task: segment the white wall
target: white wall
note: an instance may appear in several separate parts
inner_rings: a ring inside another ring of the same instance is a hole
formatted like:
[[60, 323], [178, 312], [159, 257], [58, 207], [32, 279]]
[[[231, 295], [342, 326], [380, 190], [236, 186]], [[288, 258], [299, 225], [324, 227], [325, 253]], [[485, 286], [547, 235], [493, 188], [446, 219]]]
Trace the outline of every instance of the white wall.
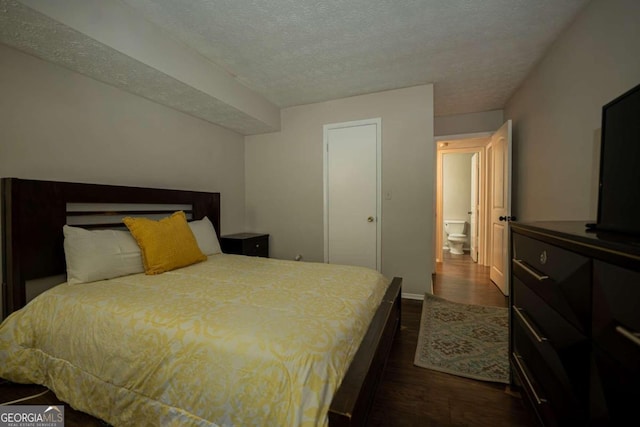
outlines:
[[0, 44], [0, 176], [9, 177], [184, 189], [221, 192], [222, 214], [221, 230], [226, 233], [244, 230], [244, 138], [235, 133], [96, 81]]
[[521, 220], [592, 220], [596, 218], [599, 151], [599, 129], [601, 125], [601, 110], [603, 105], [640, 82], [640, 0], [593, 0], [554, 44], [543, 59], [507, 103], [504, 116], [513, 120], [514, 129], [513, 172], [514, 176], [513, 213]]
[[434, 267], [434, 214], [435, 146], [433, 142], [433, 85], [425, 85], [283, 109], [281, 113], [282, 123], [280, 132], [245, 137], [247, 225], [249, 230], [270, 233], [271, 254], [278, 258], [292, 259], [297, 254], [302, 254], [306, 261], [323, 261], [324, 253], [323, 209], [323, 125], [369, 118], [382, 117], [382, 165], [383, 193], [391, 190], [392, 200], [383, 200], [382, 239], [382, 272], [388, 277], [403, 276], [403, 292], [422, 296], [427, 290]]

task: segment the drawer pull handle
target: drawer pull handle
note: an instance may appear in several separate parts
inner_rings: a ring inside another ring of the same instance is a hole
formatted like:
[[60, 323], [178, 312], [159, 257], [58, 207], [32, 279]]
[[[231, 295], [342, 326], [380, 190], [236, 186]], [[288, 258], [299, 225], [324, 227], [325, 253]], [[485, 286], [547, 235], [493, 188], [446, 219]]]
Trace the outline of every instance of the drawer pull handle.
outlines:
[[515, 361], [520, 371], [523, 375], [525, 380], [535, 399], [537, 404], [540, 405], [547, 402], [546, 398], [541, 398], [536, 391], [521, 361], [521, 356], [514, 352], [513, 355]]
[[537, 279], [538, 281], [542, 281], [550, 278], [546, 275], [541, 275], [536, 272], [531, 268], [524, 263], [524, 261], [517, 259], [514, 258], [513, 261], [515, 263]]
[[638, 346], [640, 346], [640, 334], [632, 332], [626, 328], [622, 326], [619, 325], [615, 328], [616, 332], [617, 332], [629, 340], [633, 343]]
[[545, 337], [538, 334], [536, 330], [526, 317], [521, 308], [519, 308], [514, 305], [513, 307], [514, 311], [534, 337], [535, 337], [538, 342], [541, 343], [548, 340], [549, 339]]

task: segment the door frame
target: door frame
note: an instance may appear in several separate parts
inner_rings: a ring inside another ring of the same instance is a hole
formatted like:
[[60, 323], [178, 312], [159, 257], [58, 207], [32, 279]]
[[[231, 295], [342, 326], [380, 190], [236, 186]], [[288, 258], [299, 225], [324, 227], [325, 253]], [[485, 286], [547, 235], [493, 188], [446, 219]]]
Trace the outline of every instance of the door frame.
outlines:
[[[472, 212], [470, 215], [470, 233], [469, 238], [470, 256], [474, 262], [478, 263], [479, 259], [480, 245], [481, 242], [479, 237], [480, 233], [480, 209], [481, 205], [480, 194], [482, 179], [480, 175], [480, 167], [479, 163], [480, 159], [480, 153], [476, 152], [471, 155], [471, 208]], [[475, 235], [471, 232], [475, 230]]]
[[328, 198], [329, 194], [328, 158], [328, 135], [330, 130], [344, 128], [371, 125], [376, 125], [376, 217], [375, 221], [376, 225], [376, 262], [377, 270], [381, 272], [382, 264], [382, 177], [382, 164], [381, 117], [345, 122], [327, 124], [323, 125], [323, 212], [324, 234], [324, 262], [329, 263], [329, 229], [328, 216], [329, 202]]
[[488, 203], [487, 194], [487, 182], [486, 177], [487, 163], [486, 148], [491, 139], [492, 131], [479, 133], [441, 136], [434, 138], [437, 152], [436, 173], [436, 216], [435, 225], [436, 229], [435, 250], [436, 262], [442, 262], [444, 238], [443, 228], [444, 224], [443, 211], [443, 154], [451, 154], [478, 153], [478, 200], [480, 207], [477, 220], [478, 236], [478, 265], [487, 265], [488, 254], [487, 237], [487, 208]]
[[486, 237], [486, 244], [485, 246], [486, 250], [485, 265], [490, 267], [492, 263], [493, 251], [492, 252], [493, 244], [493, 236], [490, 230], [492, 225], [491, 218], [491, 202], [493, 195], [493, 184], [492, 186], [493, 178], [493, 149], [492, 140], [486, 145], [486, 172], [485, 174], [487, 187], [486, 188], [486, 197], [487, 207], [486, 212], [487, 216], [486, 227], [487, 232]]
[[[490, 259], [490, 279], [500, 290], [505, 296], [509, 296], [511, 263], [510, 256], [510, 229], [509, 222], [512, 215], [512, 151], [513, 141], [512, 120], [508, 118], [493, 134], [489, 145], [488, 152], [490, 161], [489, 176], [489, 181], [490, 191], [496, 190], [496, 186], [494, 182], [496, 167], [495, 165], [497, 141], [501, 140], [497, 137], [498, 133], [504, 130], [506, 134], [506, 143], [504, 147], [505, 151], [502, 158], [503, 162], [503, 174], [502, 185], [499, 187], [503, 194], [503, 214], [506, 218], [504, 226], [504, 231], [502, 239], [502, 245], [501, 260], [503, 264], [502, 271], [495, 269], [495, 259]], [[494, 210], [494, 195], [490, 194], [490, 208], [489, 212], [488, 225], [491, 229], [490, 236], [491, 234], [491, 253], [495, 255], [495, 247], [496, 243], [493, 240], [496, 221]], [[497, 270], [502, 276], [493, 275]], [[500, 276], [504, 280], [497, 280]], [[503, 226], [501, 219], [499, 224]]]

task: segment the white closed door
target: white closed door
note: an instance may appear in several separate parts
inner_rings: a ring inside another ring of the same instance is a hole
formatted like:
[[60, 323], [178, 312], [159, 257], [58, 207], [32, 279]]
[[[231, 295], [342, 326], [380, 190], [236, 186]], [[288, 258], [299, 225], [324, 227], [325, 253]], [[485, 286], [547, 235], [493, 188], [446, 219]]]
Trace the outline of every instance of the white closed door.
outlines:
[[362, 121], [325, 125], [324, 130], [325, 168], [325, 262], [335, 264], [344, 264], [362, 266], [380, 270], [380, 186], [380, 118]]
[[506, 297], [509, 293], [509, 279], [508, 274], [510, 261], [509, 256], [509, 222], [511, 218], [511, 140], [512, 128], [510, 119], [498, 130], [493, 135], [491, 141], [491, 217], [490, 221], [491, 231], [491, 248], [490, 279], [495, 283]]

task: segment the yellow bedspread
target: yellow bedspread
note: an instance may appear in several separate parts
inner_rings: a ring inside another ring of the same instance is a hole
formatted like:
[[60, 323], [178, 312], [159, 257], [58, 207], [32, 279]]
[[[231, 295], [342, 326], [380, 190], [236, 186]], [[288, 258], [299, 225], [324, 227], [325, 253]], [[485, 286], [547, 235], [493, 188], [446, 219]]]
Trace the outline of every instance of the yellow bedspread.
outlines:
[[92, 414], [116, 426], [299, 426], [326, 425], [329, 405], [390, 282], [377, 272], [364, 268], [313, 263], [306, 263], [221, 254], [208, 257], [207, 261], [156, 276], [134, 275], [87, 284], [62, 284], [40, 295], [25, 307], [7, 318], [0, 327], [0, 377], [16, 382], [43, 384], [76, 409]]

